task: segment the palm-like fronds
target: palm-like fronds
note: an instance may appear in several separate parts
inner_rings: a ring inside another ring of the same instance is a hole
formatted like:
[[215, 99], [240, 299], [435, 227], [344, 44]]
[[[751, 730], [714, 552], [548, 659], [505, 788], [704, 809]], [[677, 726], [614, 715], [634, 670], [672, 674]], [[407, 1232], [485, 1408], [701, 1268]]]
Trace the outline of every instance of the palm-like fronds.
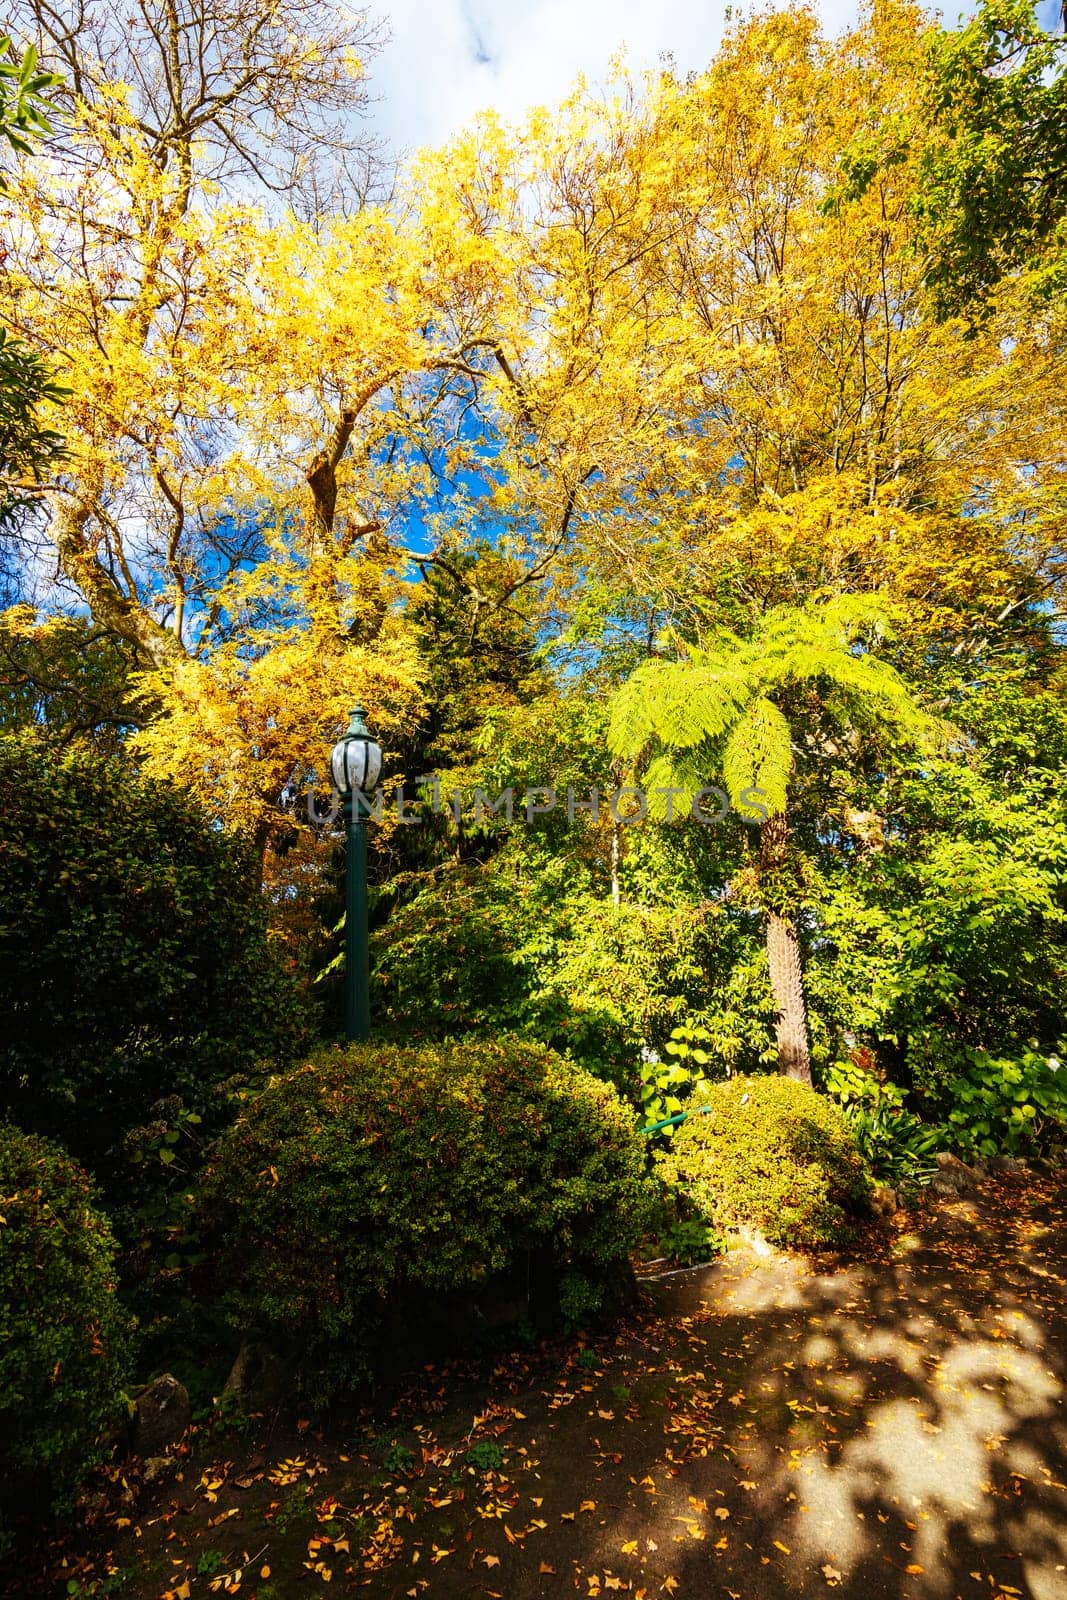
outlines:
[[730, 658], [724, 656], [714, 660], [701, 657], [682, 662], [650, 661], [641, 665], [615, 695], [612, 705], [608, 741], [612, 753], [625, 758], [637, 758], [653, 741], [673, 750], [686, 750], [724, 734], [752, 693], [751, 680], [739, 653]]
[[791, 735], [788, 721], [779, 709], [767, 698], [761, 696], [753, 700], [731, 730], [723, 753], [723, 772], [732, 803], [738, 806], [745, 791], [755, 788], [762, 791], [763, 803], [771, 814], [784, 811], [792, 763]]
[[[924, 712], [905, 681], [888, 661], [872, 653], [872, 647], [893, 636], [895, 618], [893, 609], [877, 595], [853, 595], [770, 611], [748, 642], [729, 637], [681, 662], [649, 661], [639, 667], [613, 698], [608, 744], [615, 755], [631, 759], [650, 757], [645, 781], [653, 787], [682, 787], [688, 796], [713, 780], [717, 755], [734, 804], [745, 789], [762, 789], [767, 810], [782, 812], [793, 764], [790, 725], [776, 699], [792, 688], [806, 686], [819, 692], [824, 712], [850, 732], [888, 734], [898, 744], [911, 747], [936, 744], [944, 734], [940, 724]], [[650, 796], [650, 813], [663, 817], [668, 801]], [[673, 814], [685, 804], [679, 796]]]

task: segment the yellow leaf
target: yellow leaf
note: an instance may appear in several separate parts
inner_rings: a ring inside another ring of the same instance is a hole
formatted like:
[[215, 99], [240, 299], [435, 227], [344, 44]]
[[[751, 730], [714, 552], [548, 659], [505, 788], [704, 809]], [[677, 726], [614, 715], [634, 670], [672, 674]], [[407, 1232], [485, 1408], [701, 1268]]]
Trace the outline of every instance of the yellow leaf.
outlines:
[[491, 1568], [500, 1566], [500, 1558], [494, 1555], [486, 1555], [483, 1559], [483, 1561], [486, 1566]]
[[635, 1555], [638, 1551], [638, 1542], [635, 1540], [625, 1542], [621, 1547], [621, 1552], [625, 1555]]
[[775, 1548], [787, 1555], [791, 1554], [790, 1549], [779, 1541], [773, 1541]]

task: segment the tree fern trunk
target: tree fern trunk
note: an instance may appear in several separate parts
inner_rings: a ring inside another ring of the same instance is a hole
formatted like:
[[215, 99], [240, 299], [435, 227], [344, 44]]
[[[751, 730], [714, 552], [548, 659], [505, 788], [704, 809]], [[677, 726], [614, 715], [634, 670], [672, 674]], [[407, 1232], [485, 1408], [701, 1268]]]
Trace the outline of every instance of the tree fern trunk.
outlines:
[[766, 940], [771, 986], [776, 1008], [775, 1029], [778, 1046], [780, 1074], [811, 1084], [810, 1056], [806, 1020], [806, 1010], [799, 947], [795, 922], [772, 911], [768, 916]]
[[[812, 1083], [803, 978], [796, 925], [793, 919], [775, 910], [768, 910], [766, 940], [770, 981], [776, 1010], [775, 1029], [778, 1048], [780, 1073], [803, 1082]], [[761, 825], [760, 866], [761, 873], [772, 870], [784, 863], [788, 836], [788, 827], [785, 815], [781, 813], [770, 818]]]

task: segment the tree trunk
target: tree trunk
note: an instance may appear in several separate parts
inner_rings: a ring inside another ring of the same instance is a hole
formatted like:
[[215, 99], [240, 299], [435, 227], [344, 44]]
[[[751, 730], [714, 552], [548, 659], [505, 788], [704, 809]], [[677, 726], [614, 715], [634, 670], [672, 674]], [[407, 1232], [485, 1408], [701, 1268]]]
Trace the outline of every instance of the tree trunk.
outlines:
[[778, 1046], [780, 1073], [808, 1084], [812, 1083], [802, 972], [796, 926], [792, 920], [772, 911], [768, 916], [766, 940], [771, 987], [776, 1006], [775, 1029]]
[[99, 557], [88, 528], [96, 498], [103, 492], [103, 475], [97, 470], [83, 487], [81, 496], [61, 503], [54, 508], [52, 530], [64, 574], [82, 591], [94, 621], [107, 631], [131, 644], [137, 653], [138, 664], [165, 671], [188, 659], [187, 653], [177, 636], [154, 619], [135, 593], [125, 594]]
[[[776, 1009], [775, 1029], [779, 1055], [779, 1073], [811, 1085], [810, 1055], [800, 952], [795, 920], [779, 911], [769, 910], [767, 914], [766, 944], [771, 987]], [[760, 851], [761, 873], [784, 864], [789, 828], [783, 812], [769, 818], [761, 826]]]

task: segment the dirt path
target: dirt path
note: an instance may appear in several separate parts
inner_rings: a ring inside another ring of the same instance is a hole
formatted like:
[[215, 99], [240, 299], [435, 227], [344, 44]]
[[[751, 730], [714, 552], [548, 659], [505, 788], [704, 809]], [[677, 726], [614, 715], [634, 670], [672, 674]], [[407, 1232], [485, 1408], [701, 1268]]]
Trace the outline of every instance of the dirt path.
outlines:
[[267, 1600], [341, 1591], [383, 1600], [483, 1596], [514, 1600], [572, 1594], [777, 1600], [837, 1593], [849, 1600], [945, 1600], [997, 1596], [1067, 1600], [1067, 1304], [1066, 1183], [1005, 1179], [985, 1184], [974, 1203], [948, 1206], [871, 1236], [864, 1259], [820, 1266], [746, 1254], [649, 1284], [643, 1310], [584, 1351], [574, 1342], [507, 1359], [481, 1377], [430, 1370], [401, 1405], [371, 1428], [318, 1435], [310, 1425], [258, 1444], [230, 1442], [216, 1460], [199, 1445], [177, 1484], [125, 1511], [106, 1558], [70, 1564], [58, 1575], [88, 1596], [111, 1569], [112, 1592], [148, 1600], [226, 1592]]

